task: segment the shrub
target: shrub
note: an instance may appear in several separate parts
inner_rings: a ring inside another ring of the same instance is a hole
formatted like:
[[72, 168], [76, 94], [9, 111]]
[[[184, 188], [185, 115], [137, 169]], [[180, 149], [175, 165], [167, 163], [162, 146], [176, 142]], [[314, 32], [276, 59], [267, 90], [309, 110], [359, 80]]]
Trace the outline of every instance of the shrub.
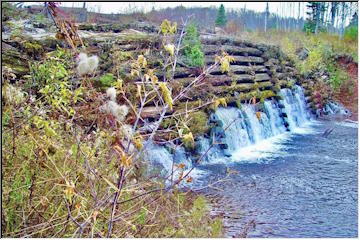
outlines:
[[202, 66], [204, 65], [204, 54], [202, 50], [202, 45], [199, 39], [197, 27], [194, 23], [190, 23], [187, 27], [186, 30], [186, 34], [183, 41], [186, 60], [187, 64], [188, 64], [193, 67]]
[[358, 37], [358, 27], [356, 26], [351, 26], [347, 28], [346, 27], [344, 34], [344, 40], [349, 41], [356, 41], [357, 43]]
[[107, 73], [102, 76], [101, 76], [99, 80], [100, 80], [102, 86], [105, 87], [110, 87], [114, 84], [115, 80], [115, 79], [114, 75], [110, 73]]
[[189, 127], [191, 132], [195, 135], [202, 135], [207, 131], [209, 130], [208, 121], [208, 116], [205, 112], [201, 111], [199, 111], [190, 114], [191, 120], [189, 121], [188, 126]]
[[329, 78], [330, 84], [333, 89], [336, 89], [340, 87], [342, 83], [347, 81], [349, 78], [348, 74], [341, 68], [339, 67], [337, 63], [330, 63], [327, 67], [329, 74]]

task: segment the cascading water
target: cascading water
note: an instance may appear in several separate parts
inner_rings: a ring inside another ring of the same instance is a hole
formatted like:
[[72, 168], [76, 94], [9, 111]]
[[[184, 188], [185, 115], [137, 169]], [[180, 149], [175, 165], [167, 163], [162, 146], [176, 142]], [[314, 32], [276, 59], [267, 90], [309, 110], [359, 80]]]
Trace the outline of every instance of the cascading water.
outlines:
[[284, 123], [281, 117], [280, 116], [280, 112], [278, 107], [271, 101], [268, 101], [268, 100], [264, 102], [264, 105], [265, 111], [269, 119], [273, 136], [283, 133], [286, 129], [284, 125]]
[[286, 113], [287, 117], [286, 119], [289, 125], [289, 130], [293, 130], [296, 128], [301, 126], [309, 120], [309, 115], [306, 110], [304, 93], [302, 88], [298, 86], [294, 86], [294, 90], [293, 92], [289, 89], [285, 88], [280, 90], [280, 95], [283, 99], [279, 101], [284, 105], [284, 112]]
[[239, 148], [246, 146], [250, 144], [250, 138], [246, 128], [245, 120], [243, 114], [239, 109], [235, 108], [218, 108], [215, 113], [215, 117], [220, 121], [223, 129], [227, 127], [229, 128], [224, 132], [225, 136], [223, 141], [227, 144], [229, 151], [234, 151]]
[[[309, 121], [310, 116], [306, 110], [304, 93], [302, 88], [298, 86], [294, 86], [293, 90], [287, 89], [281, 89], [280, 94], [281, 97], [280, 104], [274, 101], [268, 100], [264, 101], [263, 108], [264, 111], [258, 113], [256, 107], [252, 105], [243, 105], [241, 109], [233, 107], [224, 108], [220, 107], [212, 114], [210, 118], [212, 129], [210, 133], [210, 137], [199, 137], [196, 142], [196, 146], [197, 157], [205, 153], [211, 145], [213, 141], [216, 143], [207, 154], [203, 161], [210, 163], [215, 163], [222, 160], [227, 161], [231, 158], [232, 154], [239, 155], [239, 150], [251, 148], [257, 144], [262, 148], [269, 144], [263, 141], [286, 132], [285, 121], [287, 121], [290, 131], [294, 130]], [[150, 160], [159, 163], [165, 168], [171, 170], [173, 158], [175, 162], [185, 162], [188, 169], [191, 165], [190, 158], [183, 148], [177, 149], [173, 155], [164, 147], [157, 146], [152, 144], [146, 154]], [[283, 118], [283, 112], [287, 114], [287, 118]]]

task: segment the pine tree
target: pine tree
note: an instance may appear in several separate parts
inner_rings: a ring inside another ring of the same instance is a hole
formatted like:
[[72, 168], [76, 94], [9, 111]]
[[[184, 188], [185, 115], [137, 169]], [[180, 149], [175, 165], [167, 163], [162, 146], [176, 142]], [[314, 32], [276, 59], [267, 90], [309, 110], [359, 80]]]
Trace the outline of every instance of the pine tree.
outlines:
[[221, 4], [217, 14], [215, 22], [215, 26], [220, 27], [224, 27], [226, 25], [227, 21], [225, 11], [225, 9], [223, 4]]
[[183, 45], [184, 43], [184, 50], [186, 58], [186, 62], [189, 66], [196, 67], [201, 66], [201, 68], [204, 64], [204, 54], [202, 50], [202, 45], [199, 39], [199, 36], [196, 24], [192, 22], [187, 26], [186, 30], [186, 34], [184, 38]]

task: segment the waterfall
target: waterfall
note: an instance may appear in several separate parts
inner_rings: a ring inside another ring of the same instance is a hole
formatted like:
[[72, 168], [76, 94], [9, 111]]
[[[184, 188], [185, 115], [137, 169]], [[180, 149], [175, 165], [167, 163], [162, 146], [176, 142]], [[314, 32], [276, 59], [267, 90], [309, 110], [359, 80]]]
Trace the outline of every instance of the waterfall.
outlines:
[[338, 103], [329, 101], [322, 110], [324, 114], [333, 115], [338, 115], [349, 116], [351, 115], [349, 110], [345, 108], [345, 107]]
[[215, 114], [215, 118], [220, 121], [223, 129], [228, 127], [225, 133], [225, 137], [223, 141], [226, 143], [230, 151], [234, 151], [238, 148], [246, 146], [250, 144], [250, 140], [248, 132], [246, 128], [245, 120], [243, 115], [241, 111], [237, 108], [232, 107], [224, 108], [221, 107], [216, 110]]
[[176, 163], [184, 162], [188, 170], [192, 165], [192, 159], [197, 159], [208, 150], [213, 141], [216, 143], [202, 160], [202, 162], [215, 163], [221, 162], [226, 163], [233, 157], [242, 158], [247, 158], [243, 155], [254, 157], [253, 150], [261, 150], [267, 152], [272, 152], [275, 150], [272, 144], [281, 138], [286, 129], [285, 122], [287, 122], [290, 131], [294, 131], [310, 120], [310, 115], [306, 109], [304, 93], [302, 88], [298, 86], [294, 86], [292, 90], [288, 89], [281, 89], [279, 95], [283, 98], [278, 102], [271, 100], [265, 100], [263, 104], [251, 105], [244, 104], [240, 108], [230, 107], [226, 108], [220, 107], [214, 113], [210, 115], [210, 121], [211, 130], [209, 136], [201, 136], [196, 139], [196, 152], [191, 154], [186, 152], [184, 148], [178, 147], [172, 154], [164, 147], [158, 146], [154, 144], [150, 144], [150, 148], [146, 153], [147, 158], [152, 162], [156, 162], [168, 170], [167, 172], [171, 171], [172, 161]]
[[254, 107], [250, 105], [248, 105], [244, 107], [244, 111], [247, 117], [247, 121], [248, 131], [249, 136], [254, 144], [258, 142], [264, 138], [263, 135], [264, 130], [263, 127], [257, 117], [256, 114]]
[[306, 109], [305, 103], [305, 99], [302, 88], [298, 86], [296, 86], [295, 85], [293, 93], [290, 89], [285, 88], [280, 90], [280, 95], [283, 99], [279, 101], [284, 105], [284, 112], [286, 113], [287, 117], [286, 119], [289, 125], [289, 129], [292, 130], [303, 125], [304, 123], [308, 122], [309, 118], [309, 114], [308, 113], [305, 109]]
[[165, 174], [171, 171], [172, 167], [172, 161], [173, 157], [171, 153], [164, 147], [153, 143], [154, 142], [150, 142], [144, 151], [144, 160], [149, 162], [156, 167], [160, 167], [162, 169], [162, 173]]
[[273, 136], [283, 133], [286, 129], [284, 125], [284, 123], [281, 117], [280, 116], [280, 112], [278, 107], [271, 101], [266, 100], [264, 103], [264, 105], [265, 111], [269, 119]]

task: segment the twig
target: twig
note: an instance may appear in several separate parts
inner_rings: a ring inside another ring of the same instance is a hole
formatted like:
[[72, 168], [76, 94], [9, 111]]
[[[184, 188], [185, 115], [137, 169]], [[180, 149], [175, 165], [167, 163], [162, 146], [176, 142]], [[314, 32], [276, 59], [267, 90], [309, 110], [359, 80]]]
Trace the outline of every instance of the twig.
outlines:
[[175, 54], [173, 67], [172, 70], [172, 76], [174, 76], [176, 67], [178, 54], [179, 52], [182, 39], [188, 20], [191, 16], [188, 16], [182, 28], [182, 29], [179, 39], [176, 50]]
[[123, 167], [122, 166], [121, 171], [117, 186], [118, 190], [115, 195], [114, 198], [113, 202], [112, 207], [109, 224], [108, 225], [108, 229], [107, 238], [110, 238], [112, 233], [113, 221], [114, 216], [116, 208], [116, 205], [123, 185], [123, 180], [125, 173], [125, 167]]

